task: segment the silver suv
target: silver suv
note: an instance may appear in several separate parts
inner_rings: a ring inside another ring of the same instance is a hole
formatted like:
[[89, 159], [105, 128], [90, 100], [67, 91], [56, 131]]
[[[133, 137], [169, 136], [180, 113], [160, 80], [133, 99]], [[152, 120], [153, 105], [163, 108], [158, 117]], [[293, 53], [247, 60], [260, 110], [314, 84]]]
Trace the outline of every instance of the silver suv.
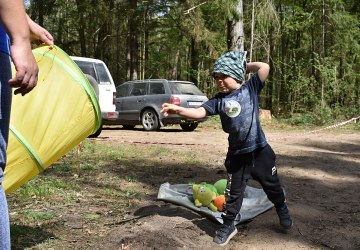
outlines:
[[196, 129], [199, 123], [206, 120], [208, 118], [198, 119], [186, 119], [174, 114], [164, 117], [160, 112], [162, 104], [166, 102], [185, 107], [198, 107], [209, 99], [192, 82], [160, 79], [149, 79], [145, 80], [128, 81], [117, 87], [116, 92], [116, 101], [115, 99], [116, 110], [119, 114], [117, 120], [113, 121], [112, 124], [122, 125], [126, 129], [132, 129], [137, 125], [142, 125], [145, 130], [150, 131], [158, 130], [161, 127], [170, 124], [179, 124], [184, 131], [192, 131]]

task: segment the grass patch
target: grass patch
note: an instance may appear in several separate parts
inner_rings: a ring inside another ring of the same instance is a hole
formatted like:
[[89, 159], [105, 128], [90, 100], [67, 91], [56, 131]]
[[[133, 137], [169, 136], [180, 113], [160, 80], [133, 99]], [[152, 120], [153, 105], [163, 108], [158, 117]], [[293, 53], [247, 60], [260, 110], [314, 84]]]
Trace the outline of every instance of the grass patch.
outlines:
[[40, 222], [42, 222], [54, 219], [56, 216], [56, 215], [55, 211], [37, 211], [25, 209], [21, 211], [20, 210], [18, 216], [22, 218], [22, 223], [25, 224], [37, 224]]
[[[38, 175], [14, 192], [8, 195], [8, 200], [12, 231], [12, 242], [16, 249], [30, 248], [35, 249], [63, 249], [65, 242], [77, 242], [79, 235], [73, 235], [73, 230], [84, 229], [83, 231], [75, 231], [83, 237], [94, 237], [86, 232], [105, 231], [109, 229], [106, 225], [127, 217], [130, 211], [143, 199], [151, 195], [155, 196], [159, 186], [165, 179], [164, 175], [172, 175], [176, 166], [196, 164], [196, 156], [169, 148], [165, 145], [161, 146], [153, 145], [149, 146], [125, 144], [112, 144], [86, 139], [82, 144], [81, 153], [76, 147], [46, 170]], [[68, 247], [72, 249], [78, 249], [75, 247]], [[40, 237], [41, 232], [45, 235]]]
[[65, 180], [53, 178], [49, 176], [44, 176], [41, 178], [35, 178], [31, 180], [24, 185], [19, 189], [14, 197], [21, 199], [27, 199], [31, 198], [42, 199], [47, 199], [52, 198], [53, 195], [59, 195], [66, 196], [71, 193], [75, 192], [79, 187], [74, 183], [65, 181]]
[[90, 214], [85, 214], [84, 216], [84, 220], [87, 221], [95, 221], [99, 219], [100, 217], [100, 215], [98, 214], [88, 213]]

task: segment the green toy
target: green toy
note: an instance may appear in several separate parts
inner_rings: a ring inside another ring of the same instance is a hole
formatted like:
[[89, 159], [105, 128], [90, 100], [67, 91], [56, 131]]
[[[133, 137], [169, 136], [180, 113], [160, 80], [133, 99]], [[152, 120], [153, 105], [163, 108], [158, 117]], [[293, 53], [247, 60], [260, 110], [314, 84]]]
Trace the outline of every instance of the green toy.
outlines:
[[193, 189], [193, 195], [194, 203], [196, 207], [204, 206], [209, 208], [212, 211], [217, 211], [217, 207], [213, 204], [213, 201], [216, 197], [216, 193], [214, 192], [208, 187], [207, 186], [194, 184], [192, 187]]
[[216, 188], [217, 192], [219, 195], [223, 195], [225, 192], [225, 191], [227, 184], [227, 180], [225, 179], [221, 179], [219, 180], [216, 182], [215, 182], [213, 186]]
[[216, 187], [213, 185], [206, 182], [202, 182], [199, 184], [208, 188], [212, 191], [215, 192], [216, 196], [220, 195], [219, 194]]

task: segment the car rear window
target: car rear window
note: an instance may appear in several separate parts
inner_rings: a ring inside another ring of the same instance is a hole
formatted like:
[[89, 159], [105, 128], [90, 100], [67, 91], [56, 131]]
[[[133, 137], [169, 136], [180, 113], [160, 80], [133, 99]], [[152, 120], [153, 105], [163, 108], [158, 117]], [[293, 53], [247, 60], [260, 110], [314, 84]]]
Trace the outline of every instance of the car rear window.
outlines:
[[98, 75], [99, 83], [102, 84], [111, 84], [110, 80], [107, 73], [104, 65], [100, 63], [95, 63], [95, 67]]
[[120, 85], [120, 86], [116, 88], [116, 96], [119, 97], [126, 97], [128, 92], [129, 86], [128, 84], [123, 84], [125, 85]]
[[149, 94], [152, 95], [161, 94], [165, 94], [165, 90], [164, 86], [162, 82], [152, 82], [150, 83]]
[[92, 76], [100, 84], [111, 84], [110, 80], [106, 71], [105, 66], [101, 63], [97, 63], [82, 61], [74, 60], [76, 64], [77, 64], [84, 74], [88, 74]]
[[131, 91], [130, 96], [138, 96], [145, 95], [146, 93], [146, 84], [141, 82], [137, 82], [139, 83], [134, 83], [133, 85], [133, 89]]
[[206, 95], [200, 91], [194, 84], [188, 83], [177, 82], [173, 82], [170, 86], [172, 93], [175, 94], [194, 95], [204, 95], [202, 96]]
[[97, 78], [93, 65], [94, 64], [89, 62], [79, 61], [75, 60], [76, 63], [84, 74], [86, 74], [90, 75], [98, 81]]

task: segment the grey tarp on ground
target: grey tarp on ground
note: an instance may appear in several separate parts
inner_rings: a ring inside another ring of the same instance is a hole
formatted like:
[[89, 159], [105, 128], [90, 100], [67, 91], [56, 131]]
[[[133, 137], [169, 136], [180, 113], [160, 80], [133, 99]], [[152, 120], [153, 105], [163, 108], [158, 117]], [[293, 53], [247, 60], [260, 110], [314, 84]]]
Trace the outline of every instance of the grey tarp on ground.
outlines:
[[[157, 199], [170, 202], [179, 205], [186, 207], [195, 211], [209, 218], [219, 222], [219, 223], [223, 223], [221, 216], [221, 212], [214, 212], [206, 207], [195, 207], [192, 196], [193, 195], [192, 186], [188, 184], [178, 184], [172, 185], [168, 183], [164, 183], [160, 186], [158, 194]], [[260, 189], [249, 186], [246, 186], [244, 199], [243, 204], [238, 217], [235, 224], [239, 224], [252, 219], [256, 216], [272, 208], [273, 207], [273, 203], [269, 201], [263, 189]]]

